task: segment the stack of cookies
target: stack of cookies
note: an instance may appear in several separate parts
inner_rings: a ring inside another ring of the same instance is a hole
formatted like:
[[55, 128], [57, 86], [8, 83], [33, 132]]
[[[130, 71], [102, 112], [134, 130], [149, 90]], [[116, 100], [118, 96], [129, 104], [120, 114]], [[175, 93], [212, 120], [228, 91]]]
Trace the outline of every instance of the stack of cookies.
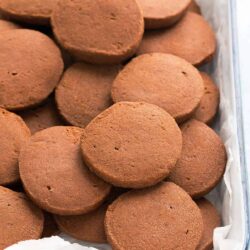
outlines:
[[212, 204], [204, 198], [220, 181], [224, 173], [227, 159], [224, 143], [211, 127], [219, 107], [219, 90], [209, 75], [199, 71], [197, 67], [211, 61], [216, 50], [215, 36], [210, 26], [202, 16], [196, 3], [189, 0], [53, 0], [0, 0], [0, 13], [4, 19], [0, 20], [0, 187], [0, 250], [20, 241], [50, 236], [62, 231], [80, 240], [96, 243], [109, 243], [115, 250], [203, 250], [212, 249], [213, 230], [221, 224], [220, 216]]

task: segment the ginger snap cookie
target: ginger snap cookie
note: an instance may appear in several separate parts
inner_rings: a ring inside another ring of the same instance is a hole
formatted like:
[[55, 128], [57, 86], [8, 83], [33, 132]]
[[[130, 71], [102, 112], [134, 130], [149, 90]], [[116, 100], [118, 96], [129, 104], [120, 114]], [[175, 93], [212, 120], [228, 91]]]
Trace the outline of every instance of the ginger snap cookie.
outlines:
[[5, 248], [21, 241], [35, 239], [39, 239], [42, 233], [44, 219], [42, 211], [32, 203], [28, 200], [24, 194], [15, 192], [3, 187], [0, 187], [0, 230], [1, 234], [0, 241], [0, 249], [5, 249]]
[[199, 14], [201, 14], [201, 10], [200, 7], [195, 0], [192, 0], [190, 5], [189, 6], [188, 11], [193, 12]]
[[0, 20], [0, 34], [5, 31], [13, 30], [15, 29], [19, 29], [20, 27], [20, 26], [12, 22], [4, 20]]
[[1, 0], [0, 3], [0, 13], [9, 19], [26, 23], [38, 25], [49, 25], [50, 19], [51, 14], [58, 1], [59, 0]]
[[39, 131], [50, 127], [55, 126], [63, 125], [63, 122], [57, 110], [55, 102], [53, 98], [51, 97], [42, 105], [36, 108], [31, 109], [19, 112], [19, 114], [23, 119], [27, 125], [30, 129], [32, 134], [33, 134]]
[[93, 63], [102, 64], [115, 64], [125, 60], [132, 56], [136, 51], [141, 41], [144, 30], [144, 23], [142, 13], [136, 1], [137, 0], [96, 0], [98, 1], [88, 0], [83, 1], [81, 0], [60, 0], [52, 15], [52, 24], [54, 33], [61, 45], [79, 59]]
[[141, 101], [154, 104], [164, 109], [179, 122], [183, 122], [192, 116], [200, 102], [204, 92], [204, 88], [203, 81], [197, 69], [192, 65], [183, 59], [170, 54], [158, 53], [154, 53], [150, 54], [145, 54], [135, 58], [125, 66], [123, 70], [119, 73], [114, 82], [112, 88], [112, 97], [114, 102], [127, 101]]
[[181, 156], [171, 174], [169, 180], [180, 186], [190, 194], [194, 198], [202, 197], [213, 189], [221, 179], [224, 173], [227, 160], [227, 157], [225, 147], [219, 136], [209, 127], [205, 124], [196, 120], [190, 120], [181, 127], [183, 139], [183, 144]]
[[219, 90], [215, 83], [213, 81], [211, 77], [205, 73], [201, 72], [201, 75], [203, 79], [204, 85], [204, 93], [198, 108], [196, 110], [193, 116], [194, 119], [201, 121], [205, 123], [210, 124], [214, 119], [217, 113], [220, 99], [220, 95]]
[[211, 60], [215, 52], [216, 48], [216, 44], [215, 35], [213, 31], [207, 22], [202, 16], [195, 13], [188, 12], [176, 25], [168, 29], [153, 31], [146, 32], [139, 48], [136, 54], [141, 54], [157, 52], [168, 53], [184, 58], [192, 64], [198, 66], [206, 63]]
[[119, 71], [120, 67], [118, 66], [108, 66], [92, 65], [84, 63], [76, 63], [66, 71], [61, 81], [56, 90], [56, 101], [60, 113], [68, 123], [80, 127], [84, 127], [95, 117], [100, 113], [112, 105], [111, 90], [112, 83]]
[[0, 107], [1, 107], [11, 110], [18, 110], [27, 108], [38, 104], [47, 98], [56, 86], [60, 79], [63, 69], [63, 63], [59, 49], [51, 39], [45, 35], [37, 31], [22, 29], [17, 29], [15, 30], [7, 31], [0, 35], [0, 98]]
[[110, 185], [106, 183], [91, 173], [85, 165], [82, 159], [80, 148], [80, 138], [83, 133], [83, 129], [72, 127], [66, 127], [52, 127], [39, 132], [32, 136], [28, 144], [21, 151], [19, 161], [20, 175], [26, 191], [35, 203], [36, 203], [45, 210], [52, 213], [63, 215], [77, 215], [86, 213], [97, 208], [107, 196], [110, 190]]
[[108, 204], [104, 204], [97, 209], [89, 213], [83, 215], [71, 216], [55, 216], [55, 219], [57, 224], [61, 231], [79, 240], [81, 240], [94, 243], [105, 243], [107, 242], [105, 233], [104, 228], [104, 220]]
[[138, 102], [119, 102], [103, 112], [90, 122], [86, 128], [82, 138], [81, 148], [86, 163], [92, 171], [106, 181], [116, 186], [127, 188], [140, 188], [153, 185], [159, 182], [169, 175], [170, 171], [172, 170], [180, 156], [182, 144], [182, 139], [180, 131], [175, 121], [167, 112], [155, 105]]
[[21, 147], [22, 147], [26, 144], [30, 137], [30, 132], [28, 128], [25, 124], [23, 120], [17, 115], [0, 108], [0, 139], [1, 143], [0, 158], [0, 185], [6, 185], [15, 183], [19, 180], [18, 159]]
[[167, 0], [157, 0], [159, 1], [151, 0], [137, 0], [139, 5], [142, 9], [145, 23], [145, 28], [148, 29], [156, 29], [166, 27], [168, 27], [176, 23], [186, 12], [191, 2], [191, 0], [181, 0], [177, 1]]
[[196, 250], [211, 250], [213, 247], [213, 233], [215, 228], [220, 226], [221, 224], [221, 219], [219, 214], [215, 207], [207, 200], [204, 198], [201, 199], [196, 201], [196, 203], [200, 209], [202, 215], [204, 228], [201, 240]]
[[201, 214], [197, 206], [186, 192], [176, 185], [169, 182], [165, 182], [152, 187], [140, 190], [133, 190], [121, 196], [110, 205], [107, 211], [105, 219], [105, 229], [108, 241], [111, 245], [113, 249], [120, 250], [120, 249], [139, 250], [165, 249], [169, 249], [192, 250], [196, 249], [202, 236], [203, 224]]

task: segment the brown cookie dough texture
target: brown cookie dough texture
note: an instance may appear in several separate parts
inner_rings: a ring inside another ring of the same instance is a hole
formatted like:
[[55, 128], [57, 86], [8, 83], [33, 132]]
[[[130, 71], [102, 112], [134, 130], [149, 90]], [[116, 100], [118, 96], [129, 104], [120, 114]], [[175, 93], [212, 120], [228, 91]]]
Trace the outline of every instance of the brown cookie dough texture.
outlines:
[[204, 93], [199, 106], [195, 112], [193, 118], [208, 124], [211, 124], [215, 117], [216, 116], [219, 104], [220, 96], [219, 90], [215, 83], [213, 81], [210, 76], [205, 73], [201, 72], [201, 75], [203, 79], [204, 85]]
[[108, 194], [110, 190], [110, 186], [90, 172], [83, 162], [80, 150], [80, 140], [83, 130], [75, 127], [52, 127], [39, 132], [32, 136], [28, 144], [21, 151], [19, 159], [20, 175], [25, 188], [32, 200], [45, 210], [52, 213], [63, 215], [77, 215], [89, 212], [97, 208], [102, 202]]
[[29, 201], [24, 194], [15, 192], [3, 187], [0, 187], [0, 230], [1, 234], [0, 241], [0, 250], [5, 249], [5, 248], [21, 241], [35, 239], [39, 239], [42, 233], [44, 220], [42, 211]]
[[104, 64], [115, 64], [127, 59], [135, 53], [141, 41], [144, 30], [144, 24], [142, 12], [135, 0], [84, 0], [86, 1], [78, 0], [60, 0], [52, 15], [52, 24], [54, 33], [61, 45], [79, 59], [93, 63]]
[[73, 216], [55, 216], [56, 221], [61, 231], [66, 233], [71, 236], [79, 240], [81, 240], [94, 243], [105, 243], [107, 242], [105, 233], [104, 228], [104, 220], [107, 208], [107, 204], [103, 205], [97, 209], [89, 213], [83, 215]]
[[157, 53], [145, 54], [135, 58], [119, 73], [112, 87], [112, 97], [114, 102], [125, 101], [142, 101], [154, 104], [166, 110], [169, 114], [175, 118], [177, 122], [182, 122], [191, 117], [198, 106], [204, 93], [204, 87], [202, 79], [197, 69], [192, 65], [183, 59], [169, 54]]
[[213, 189], [221, 179], [224, 173], [227, 160], [227, 157], [225, 147], [221, 139], [213, 130], [203, 123], [195, 120], [191, 120], [183, 125], [181, 129], [182, 131], [183, 141], [182, 154], [170, 176], [169, 180], [180, 186], [190, 194], [194, 198], [202, 197]]
[[112, 204], [108, 208], [105, 219], [105, 229], [108, 240], [114, 250], [143, 250], [162, 249], [166, 249], [194, 250], [200, 241], [203, 229], [203, 224], [201, 214], [197, 206], [186, 192], [173, 183], [168, 182], [149, 188], [135, 191], [131, 191], [121, 196]]
[[27, 110], [20, 112], [19, 113], [19, 114], [23, 119], [27, 125], [30, 129], [32, 134], [33, 134], [41, 130], [54, 126], [63, 125], [63, 122], [58, 112], [53, 98], [49, 98], [46, 102], [46, 103], [39, 107], [32, 109]]
[[0, 3], [0, 13], [6, 17], [10, 19], [27, 23], [32, 24], [44, 25], [48, 25], [49, 23], [51, 14], [58, 1], [59, 0], [1, 0]]
[[106, 181], [116, 186], [128, 188], [140, 188], [153, 185], [159, 182], [169, 175], [180, 155], [182, 143], [181, 133], [174, 119], [166, 112], [157, 106], [148, 103], [132, 102], [121, 102], [114, 105], [96, 117], [86, 128], [83, 136], [81, 145], [83, 154], [85, 161], [92, 171]]
[[214, 206], [207, 200], [203, 198], [197, 201], [196, 202], [196, 203], [200, 209], [202, 216], [204, 227], [204, 228], [201, 240], [196, 250], [209, 250], [213, 249], [213, 233], [215, 228], [220, 226], [221, 225], [221, 221], [220, 216], [218, 212]]
[[192, 64], [198, 66], [206, 63], [211, 60], [215, 52], [216, 48], [216, 44], [215, 35], [211, 28], [204, 18], [199, 15], [194, 13], [188, 12], [182, 20], [170, 29], [159, 30], [155, 31], [150, 31], [145, 34], [137, 53], [142, 54], [156, 52], [169, 53], [184, 58]]
[[197, 4], [195, 0], [192, 0], [190, 5], [189, 6], [188, 11], [193, 12], [199, 14], [201, 14], [201, 10], [199, 5]]
[[120, 66], [105, 66], [93, 65], [82, 63], [78, 63], [69, 68], [65, 73], [61, 81], [56, 90], [56, 99], [59, 111], [66, 121], [71, 124], [80, 127], [85, 127], [93, 118], [106, 109], [112, 104], [111, 95], [110, 95], [112, 83], [118, 73]]
[[188, 8], [191, 2], [191, 0], [181, 0], [177, 1], [169, 0], [137, 0], [139, 5], [142, 9], [145, 23], [145, 28], [148, 29], [154, 29], [166, 27], [173, 25], [175, 23], [184, 15]]
[[53, 41], [45, 35], [39, 32], [32, 30], [18, 29], [16, 30], [7, 31], [0, 35], [0, 98], [0, 106], [10, 110], [19, 110], [39, 104], [49, 96], [58, 83], [63, 70], [63, 63], [60, 51]]
[[5, 31], [13, 30], [15, 29], [19, 29], [20, 27], [20, 26], [14, 23], [4, 20], [0, 20], [0, 34]]
[[18, 159], [19, 154], [21, 147], [25, 145], [25, 143], [29, 140], [30, 136], [30, 132], [22, 119], [17, 115], [0, 108], [0, 139], [1, 143], [0, 158], [0, 185], [5, 185], [14, 183], [19, 180]]

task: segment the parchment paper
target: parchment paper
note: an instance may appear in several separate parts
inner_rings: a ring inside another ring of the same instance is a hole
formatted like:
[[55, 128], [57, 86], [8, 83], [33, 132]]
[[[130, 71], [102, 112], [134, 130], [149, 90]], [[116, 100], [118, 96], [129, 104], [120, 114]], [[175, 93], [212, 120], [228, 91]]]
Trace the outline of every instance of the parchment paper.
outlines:
[[[225, 174], [223, 180], [219, 186], [207, 196], [217, 207], [221, 212], [224, 226], [216, 229], [214, 233], [214, 246], [215, 250], [243, 250], [245, 245], [247, 221], [244, 197], [245, 190], [242, 184], [242, 179], [243, 173], [240, 166], [240, 150], [238, 144], [236, 101], [235, 94], [235, 86], [240, 83], [235, 82], [232, 47], [233, 45], [231, 29], [232, 28], [230, 6], [230, 0], [198, 0], [204, 15], [212, 26], [217, 36], [218, 47], [217, 54], [213, 62], [202, 69], [211, 74], [218, 85], [220, 89], [221, 98], [220, 109], [220, 113], [216, 125], [216, 129], [225, 143], [228, 155], [228, 162]], [[55, 237], [34, 241], [28, 241], [20, 243], [6, 249], [9, 250], [60, 250], [111, 249], [106, 245], [89, 245], [86, 243], [77, 241], [68, 236], [62, 234], [61, 237]]]

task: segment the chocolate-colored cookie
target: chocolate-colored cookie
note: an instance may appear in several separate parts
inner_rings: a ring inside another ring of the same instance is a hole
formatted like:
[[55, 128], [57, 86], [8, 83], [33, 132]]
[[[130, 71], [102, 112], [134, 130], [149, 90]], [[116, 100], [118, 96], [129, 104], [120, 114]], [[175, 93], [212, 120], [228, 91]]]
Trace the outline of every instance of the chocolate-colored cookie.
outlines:
[[51, 39], [45, 35], [39, 32], [32, 30], [19, 29], [15, 30], [7, 31], [0, 35], [0, 106], [10, 110], [17, 110], [22, 109], [36, 105], [46, 99], [56, 86], [59, 80], [63, 70], [63, 63], [60, 51]]
[[174, 119], [166, 112], [157, 106], [148, 103], [132, 102], [121, 102], [114, 105], [97, 116], [86, 128], [83, 136], [81, 145], [83, 154], [85, 161], [92, 171], [106, 181], [116, 186], [128, 188], [140, 188], [153, 185], [159, 182], [169, 175], [170, 172], [175, 165], [181, 153], [182, 140], [180, 131]]
[[17, 29], [21, 28], [20, 27], [20, 26], [16, 24], [9, 21], [4, 20], [0, 20], [0, 34], [5, 31], [7, 31]]
[[202, 215], [204, 227], [203, 234], [200, 242], [196, 250], [212, 250], [213, 248], [213, 232], [215, 228], [220, 226], [221, 225], [221, 221], [220, 216], [215, 207], [207, 200], [203, 198], [197, 201], [196, 202], [196, 203], [200, 209]]
[[75, 64], [66, 71], [61, 81], [56, 90], [56, 99], [59, 111], [66, 121], [73, 125], [80, 127], [84, 127], [95, 117], [100, 113], [110, 106], [111, 106], [112, 102], [110, 94], [111, 90], [111, 85], [117, 74], [119, 70], [119, 66], [99, 66], [82, 63], [77, 63], [79, 64]]
[[86, 213], [97, 208], [102, 202], [108, 194], [110, 190], [110, 186], [90, 172], [83, 162], [80, 150], [80, 138], [84, 129], [73, 127], [52, 127], [39, 132], [32, 136], [28, 144], [21, 151], [19, 161], [20, 175], [26, 190], [30, 197], [41, 207], [45, 210], [52, 213], [64, 215], [76, 215]]
[[164, 109], [175, 118], [177, 122], [183, 122], [192, 116], [200, 102], [204, 92], [204, 87], [203, 82], [198, 70], [192, 65], [183, 59], [169, 54], [159, 53], [155, 53], [151, 54], [145, 54], [135, 58], [119, 73], [112, 87], [112, 97], [114, 102], [125, 101], [142, 101], [154, 104]]
[[227, 160], [226, 151], [223, 143], [219, 136], [210, 128], [205, 124], [195, 120], [191, 120], [182, 126], [183, 143], [182, 154], [176, 165], [175, 169], [172, 171], [169, 179], [184, 189], [194, 198], [202, 197], [213, 189], [221, 179], [224, 173]]
[[188, 11], [193, 12], [199, 14], [201, 14], [201, 10], [199, 6], [196, 2], [195, 0], [192, 0], [190, 5], [189, 6]]
[[15, 114], [0, 108], [0, 139], [1, 143], [0, 158], [0, 185], [4, 185], [11, 184], [19, 180], [18, 159], [19, 153], [22, 146], [29, 140], [30, 136], [30, 132], [24, 122], [20, 117]]
[[49, 23], [51, 14], [58, 1], [59, 0], [1, 0], [0, 3], [0, 13], [9, 18], [10, 19], [27, 23], [32, 24], [44, 25], [48, 25]]
[[69, 0], [60, 0], [52, 15], [52, 22], [53, 30], [58, 40], [64, 48], [71, 52], [75, 57], [89, 62], [101, 64], [113, 64], [118, 63], [132, 56], [136, 51], [141, 41], [144, 30], [144, 24], [142, 12], [135, 0], [100, 0], [96, 1], [90, 0], [77, 0], [73, 1]]
[[49, 213], [45, 212], [44, 215], [44, 219], [45, 219], [44, 223], [44, 227], [42, 235], [42, 238], [54, 236], [58, 234], [59, 234], [59, 230], [55, 221], [54, 216]]
[[215, 35], [211, 28], [204, 18], [199, 15], [194, 13], [188, 12], [182, 20], [170, 29], [159, 30], [155, 31], [150, 31], [145, 34], [137, 53], [140, 54], [156, 52], [169, 53], [184, 58], [192, 64], [198, 66], [203, 64], [211, 60], [215, 52], [216, 48], [216, 44]]
[[169, 0], [137, 0], [139, 5], [142, 9], [145, 23], [145, 28], [148, 29], [154, 29], [166, 27], [170, 26], [174, 24], [184, 15], [188, 8], [191, 2], [191, 0], [181, 0], [177, 1]]
[[20, 241], [28, 240], [33, 239], [39, 239], [42, 233], [44, 220], [42, 211], [33, 204], [26, 198], [24, 194], [15, 192], [3, 187], [0, 187], [0, 230], [1, 234], [0, 239], [0, 250], [4, 249], [7, 247]]
[[112, 204], [108, 208], [105, 219], [105, 229], [108, 240], [113, 249], [119, 250], [123, 249], [136, 250], [169, 249], [190, 250], [194, 250], [200, 241], [203, 229], [202, 217], [198, 207], [186, 192], [173, 183], [167, 182], [153, 187], [141, 190], [131, 191], [121, 196]]
[[19, 112], [19, 114], [23, 119], [27, 125], [30, 129], [32, 133], [33, 134], [41, 130], [54, 126], [63, 125], [63, 122], [58, 112], [53, 98], [52, 97], [48, 99], [46, 103], [39, 107], [33, 109], [25, 110], [26, 111]]
[[105, 243], [107, 242], [105, 233], [104, 228], [104, 220], [108, 204], [104, 204], [97, 209], [91, 212], [84, 215], [72, 216], [55, 216], [55, 219], [61, 231], [66, 233], [79, 240], [81, 240], [96, 243]]
[[203, 122], [209, 124], [213, 121], [216, 115], [218, 109], [220, 97], [219, 90], [218, 88], [211, 78], [205, 73], [201, 72], [201, 75], [203, 79], [205, 90], [204, 94], [202, 98], [199, 106], [196, 110], [194, 114], [193, 118]]

